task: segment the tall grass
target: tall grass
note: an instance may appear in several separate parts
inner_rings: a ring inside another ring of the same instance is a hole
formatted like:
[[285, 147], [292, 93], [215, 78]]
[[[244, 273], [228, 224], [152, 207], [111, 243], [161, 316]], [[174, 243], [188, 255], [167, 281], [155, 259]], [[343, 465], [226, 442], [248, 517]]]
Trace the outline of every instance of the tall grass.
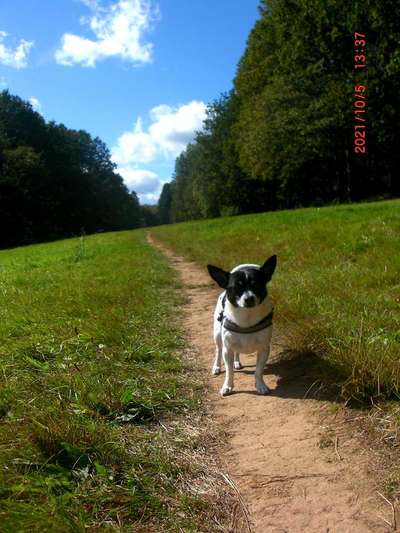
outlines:
[[164, 258], [145, 243], [142, 231], [99, 235], [1, 251], [0, 256], [0, 529], [5, 532], [114, 530], [133, 531], [193, 531], [201, 529], [203, 499], [188, 490], [182, 490], [182, 481], [194, 476], [195, 465], [182, 461], [199, 443], [199, 437], [192, 433], [187, 437], [181, 426], [171, 426], [167, 421], [172, 417], [192, 413], [199, 404], [198, 385], [189, 374], [179, 354], [183, 344], [174, 316], [180, 300], [177, 284]]
[[192, 222], [154, 228], [154, 234], [179, 252], [203, 265], [214, 263], [228, 269], [239, 263], [264, 261], [272, 252], [278, 254], [278, 268], [272, 282], [271, 289], [280, 328], [292, 348], [315, 351], [330, 365], [330, 379], [337, 383], [344, 398], [364, 401], [373, 398], [398, 398], [400, 393], [400, 200], [374, 203], [303, 209]]

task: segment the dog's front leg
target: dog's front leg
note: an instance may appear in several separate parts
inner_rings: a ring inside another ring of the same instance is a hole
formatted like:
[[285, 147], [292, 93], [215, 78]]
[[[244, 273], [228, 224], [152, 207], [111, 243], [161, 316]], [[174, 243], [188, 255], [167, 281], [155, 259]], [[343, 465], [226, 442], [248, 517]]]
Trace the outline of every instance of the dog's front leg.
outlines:
[[269, 349], [257, 352], [257, 360], [255, 374], [255, 382], [256, 388], [258, 393], [264, 395], [269, 394], [270, 390], [264, 381], [263, 377], [263, 373], [265, 365], [269, 355]]
[[221, 371], [222, 348], [219, 343], [218, 345], [217, 343], [215, 350], [215, 358], [212, 370], [212, 374], [215, 375], [219, 375]]
[[225, 365], [225, 380], [223, 386], [220, 391], [221, 395], [224, 396], [231, 394], [233, 391], [233, 370], [234, 352], [231, 350], [229, 350], [224, 346], [222, 352]]

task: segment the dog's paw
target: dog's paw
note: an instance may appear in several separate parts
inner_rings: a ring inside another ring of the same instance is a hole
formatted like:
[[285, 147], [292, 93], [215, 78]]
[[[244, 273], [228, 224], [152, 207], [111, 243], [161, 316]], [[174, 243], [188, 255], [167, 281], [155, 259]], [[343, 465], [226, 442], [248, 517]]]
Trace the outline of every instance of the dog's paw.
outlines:
[[243, 366], [240, 361], [234, 361], [234, 368], [237, 370], [243, 369]]
[[212, 371], [212, 375], [216, 375], [215, 376], [220, 374], [221, 372], [221, 367], [219, 366], [213, 366]]
[[264, 383], [260, 383], [256, 385], [256, 387], [258, 394], [262, 395], [266, 395], [270, 393], [271, 392], [268, 386]]
[[233, 387], [225, 386], [225, 385], [221, 388], [220, 392], [221, 396], [227, 396], [233, 393]]

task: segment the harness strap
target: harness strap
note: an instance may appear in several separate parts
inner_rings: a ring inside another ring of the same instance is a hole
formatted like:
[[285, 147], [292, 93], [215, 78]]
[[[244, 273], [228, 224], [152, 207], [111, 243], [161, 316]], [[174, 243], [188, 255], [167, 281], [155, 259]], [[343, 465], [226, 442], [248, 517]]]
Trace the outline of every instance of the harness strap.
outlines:
[[218, 321], [222, 323], [223, 327], [229, 331], [237, 333], [252, 333], [260, 331], [272, 325], [273, 315], [273, 310], [266, 316], [256, 324], [252, 326], [246, 327], [242, 327], [238, 325], [224, 316], [224, 312], [226, 300], [226, 293], [222, 300], [222, 309], [218, 317]]

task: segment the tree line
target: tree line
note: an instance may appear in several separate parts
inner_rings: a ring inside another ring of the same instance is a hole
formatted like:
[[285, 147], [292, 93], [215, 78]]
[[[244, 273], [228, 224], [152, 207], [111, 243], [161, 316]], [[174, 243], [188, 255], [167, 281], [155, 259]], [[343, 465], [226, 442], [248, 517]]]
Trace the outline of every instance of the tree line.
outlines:
[[75, 131], [55, 122], [48, 122], [25, 101], [3, 90], [0, 94], [0, 248], [9, 247], [95, 232], [128, 229], [145, 224], [147, 215], [140, 206], [135, 192], [129, 192], [122, 179], [115, 171], [108, 148], [98, 137], [93, 138], [84, 130]]
[[[321, 0], [262, 0], [259, 7], [260, 16], [250, 33], [245, 51], [239, 62], [231, 91], [222, 95], [209, 105], [203, 128], [176, 160], [173, 181], [164, 185], [158, 204], [158, 214], [162, 223], [263, 211], [394, 196], [400, 196], [400, 182], [397, 175], [400, 162], [400, 3], [394, 0], [379, 0], [372, 5], [358, 0], [354, 2]], [[366, 154], [354, 154], [355, 110], [355, 84], [365, 85]], [[355, 55], [365, 55], [365, 68], [354, 69]], [[365, 35], [366, 46], [361, 42], [357, 53], [353, 32]]]

